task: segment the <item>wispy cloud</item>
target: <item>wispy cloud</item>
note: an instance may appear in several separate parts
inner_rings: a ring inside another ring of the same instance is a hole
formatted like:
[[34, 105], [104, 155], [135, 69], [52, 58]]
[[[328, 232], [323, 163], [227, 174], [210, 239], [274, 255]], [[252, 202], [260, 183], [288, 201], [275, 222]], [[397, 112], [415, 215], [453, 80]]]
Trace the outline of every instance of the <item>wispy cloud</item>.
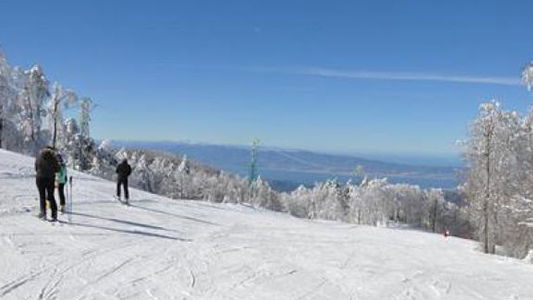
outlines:
[[[263, 73], [275, 73], [287, 75], [299, 75], [347, 79], [360, 80], [358, 79], [369, 80], [409, 81], [426, 81], [474, 84], [487, 84], [517, 86], [522, 84], [519, 76], [499, 76], [477, 75], [459, 75], [439, 73], [409, 72], [382, 71], [346, 70], [315, 67], [275, 67], [253, 66], [244, 67], [240, 66], [225, 66], [221, 65], [215, 66], [211, 66], [173, 65], [180, 68], [203, 70], [210, 70], [233, 71]], [[162, 63], [158, 65], [169, 65], [166, 63]]]
[[431, 81], [444, 82], [467, 83], [489, 84], [506, 85], [521, 85], [520, 77], [477, 76], [471, 75], [454, 75], [446, 74], [424, 73], [402, 72], [379, 72], [367, 71], [341, 70], [322, 68], [278, 68], [258, 67], [248, 69], [249, 71], [262, 72], [271, 72], [287, 74], [314, 76], [338, 78], [351, 79], [389, 80], [404, 81]]

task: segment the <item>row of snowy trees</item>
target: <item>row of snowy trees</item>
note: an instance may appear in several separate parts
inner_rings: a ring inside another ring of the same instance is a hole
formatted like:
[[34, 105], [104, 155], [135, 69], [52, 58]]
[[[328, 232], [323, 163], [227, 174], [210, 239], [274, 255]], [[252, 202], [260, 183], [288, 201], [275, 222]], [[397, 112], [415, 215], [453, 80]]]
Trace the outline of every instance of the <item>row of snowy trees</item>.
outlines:
[[465, 211], [460, 207], [446, 200], [442, 189], [422, 189], [417, 186], [405, 184], [389, 184], [386, 179], [375, 179], [369, 180], [365, 178], [358, 186], [349, 182], [343, 185], [334, 180], [318, 183], [312, 188], [300, 187], [291, 193], [283, 195], [282, 202], [287, 211], [295, 216], [306, 218], [317, 218], [377, 226], [382, 225], [386, 226], [390, 223], [403, 223], [438, 232], [448, 229], [457, 235], [468, 236], [470, 230]]
[[[0, 51], [0, 148], [27, 154], [34, 155], [46, 144], [58, 148], [63, 153], [70, 164], [82, 170], [89, 169], [89, 151], [94, 143], [89, 136], [90, 113], [92, 108], [92, 101], [88, 98], [79, 98], [75, 92], [64, 88], [57, 82], [50, 84], [42, 68], [36, 65], [26, 70], [22, 68], [9, 66], [4, 54]], [[74, 108], [79, 108], [79, 120], [64, 117], [65, 112]]]
[[465, 157], [468, 163], [468, 169], [465, 182], [462, 189], [468, 200], [472, 221], [477, 229], [477, 236], [485, 253], [495, 253], [497, 244], [503, 246], [506, 254], [517, 257], [522, 257], [526, 255], [529, 249], [533, 249], [533, 199], [533, 133], [533, 109], [523, 117], [515, 111], [505, 111], [497, 101], [491, 101], [480, 106], [479, 115], [472, 124], [470, 130], [470, 138], [464, 145]]

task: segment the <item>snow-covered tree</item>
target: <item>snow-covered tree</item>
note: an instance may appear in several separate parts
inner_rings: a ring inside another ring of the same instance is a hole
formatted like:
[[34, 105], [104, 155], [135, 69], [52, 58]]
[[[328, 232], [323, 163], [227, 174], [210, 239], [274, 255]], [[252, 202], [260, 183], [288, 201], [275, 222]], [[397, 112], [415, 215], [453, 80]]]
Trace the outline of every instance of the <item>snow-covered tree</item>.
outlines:
[[522, 72], [522, 80], [529, 90], [533, 87], [533, 62], [532, 62], [527, 65], [524, 68]]
[[93, 107], [92, 99], [88, 98], [89, 97], [85, 97], [80, 100], [80, 133], [83, 137], [88, 138], [90, 137], [90, 128], [91, 114]]
[[280, 211], [282, 207], [279, 199], [279, 195], [269, 186], [268, 182], [261, 179], [259, 176], [253, 183], [252, 181], [253, 188], [251, 189], [253, 192], [250, 197], [250, 203], [257, 207], [261, 207], [276, 211]]
[[95, 145], [94, 141], [90, 136], [90, 126], [92, 107], [92, 99], [85, 97], [80, 100], [80, 106], [79, 129], [79, 134], [76, 138], [76, 142], [75, 143], [77, 147], [79, 165], [78, 166], [80, 170], [87, 170], [91, 169], [92, 156], [94, 153], [96, 145]]
[[63, 130], [64, 120], [61, 112], [64, 107], [72, 105], [75, 99], [74, 92], [61, 88], [59, 83], [54, 84], [52, 93], [50, 93], [46, 76], [40, 66], [36, 65], [27, 70], [17, 67], [10, 67], [4, 55], [0, 52], [0, 146], [12, 150], [31, 154], [35, 154], [43, 145], [61, 146], [56, 141], [64, 137]]
[[11, 68], [8, 64], [3, 52], [0, 51], [0, 148], [4, 147], [5, 142], [4, 141], [5, 129], [6, 123], [10, 121], [8, 119], [12, 112], [10, 112], [11, 108], [15, 105], [16, 95], [13, 89], [12, 84], [12, 72]]
[[504, 111], [498, 102], [492, 101], [481, 105], [479, 115], [472, 125], [470, 131], [470, 140], [466, 146], [465, 153], [469, 166], [467, 181], [465, 185], [468, 196], [469, 203], [479, 231], [478, 235], [484, 253], [494, 253], [496, 244], [501, 237], [498, 236], [498, 220], [501, 207], [507, 204], [513, 196], [514, 177], [513, 173], [518, 164], [516, 157], [512, 150], [515, 136], [519, 126], [519, 118], [516, 113]]
[[48, 81], [42, 69], [39, 65], [35, 65], [30, 69], [26, 71], [17, 71], [20, 73], [16, 77], [20, 82], [22, 88], [19, 94], [19, 105], [21, 109], [22, 132], [24, 136], [25, 150], [30, 153], [35, 153], [45, 142], [46, 137], [43, 136], [42, 127], [43, 119], [46, 115], [45, 103], [49, 95]]
[[443, 191], [440, 189], [430, 189], [427, 193], [427, 203], [429, 207], [428, 222], [429, 220], [429, 227], [433, 232], [437, 232], [439, 228], [440, 223], [442, 223], [442, 216], [444, 212], [444, 207], [446, 204], [444, 197]]
[[24, 139], [21, 128], [21, 108], [18, 101], [19, 97], [19, 91], [17, 88], [13, 70], [10, 67], [0, 53], [0, 148], [4, 148], [9, 150], [23, 152], [23, 143]]
[[62, 126], [63, 124], [63, 117], [62, 115], [63, 109], [67, 109], [73, 106], [77, 101], [77, 95], [73, 91], [63, 88], [59, 83], [55, 82], [52, 88], [52, 93], [48, 105], [48, 119], [49, 129], [52, 134], [52, 145], [54, 148], [58, 146], [58, 135], [61, 137], [64, 129]]

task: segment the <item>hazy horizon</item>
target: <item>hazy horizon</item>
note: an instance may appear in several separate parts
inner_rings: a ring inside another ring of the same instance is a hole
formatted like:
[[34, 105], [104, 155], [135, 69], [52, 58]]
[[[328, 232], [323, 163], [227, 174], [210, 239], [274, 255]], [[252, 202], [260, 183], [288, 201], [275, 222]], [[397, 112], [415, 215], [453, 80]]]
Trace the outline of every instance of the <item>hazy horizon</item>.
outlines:
[[[392, 163], [428, 166], [462, 167], [463, 164], [460, 153], [432, 153], [384, 152], [367, 150], [367, 151], [362, 150], [350, 152], [334, 151], [324, 151], [313, 149], [293, 148], [259, 144], [259, 150], [278, 150], [301, 151], [305, 151], [324, 154], [356, 157]], [[181, 143], [195, 145], [222, 146], [250, 149], [250, 144], [217, 144], [209, 142], [203, 142], [183, 140], [178, 140], [174, 141], [168, 140], [124, 140], [108, 139], [113, 143], [130, 143], [134, 144], [151, 143], [160, 143], [179, 144]], [[97, 139], [101, 141], [105, 139]]]

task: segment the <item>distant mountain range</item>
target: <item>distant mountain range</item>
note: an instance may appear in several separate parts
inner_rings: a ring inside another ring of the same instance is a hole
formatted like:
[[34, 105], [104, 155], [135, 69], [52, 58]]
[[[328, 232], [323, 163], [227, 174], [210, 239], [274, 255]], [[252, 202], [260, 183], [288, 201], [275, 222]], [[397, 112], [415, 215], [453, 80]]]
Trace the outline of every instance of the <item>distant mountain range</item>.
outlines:
[[[329, 154], [300, 150], [292, 150], [276, 148], [259, 148], [258, 159], [259, 174], [279, 190], [292, 190], [301, 184], [311, 185], [315, 182], [333, 178], [343, 181], [351, 180], [360, 180], [360, 176], [354, 174], [356, 167], [361, 166], [368, 177], [387, 177], [390, 182], [417, 184], [423, 187], [429, 187], [454, 188], [457, 184], [457, 175], [461, 168], [454, 166], [433, 166], [395, 163], [346, 155]], [[112, 141], [115, 147], [137, 148], [158, 150], [178, 154], [185, 154], [192, 159], [229, 172], [233, 172], [243, 176], [247, 175], [250, 162], [250, 148], [244, 146], [199, 144], [180, 142], [162, 142]]]

